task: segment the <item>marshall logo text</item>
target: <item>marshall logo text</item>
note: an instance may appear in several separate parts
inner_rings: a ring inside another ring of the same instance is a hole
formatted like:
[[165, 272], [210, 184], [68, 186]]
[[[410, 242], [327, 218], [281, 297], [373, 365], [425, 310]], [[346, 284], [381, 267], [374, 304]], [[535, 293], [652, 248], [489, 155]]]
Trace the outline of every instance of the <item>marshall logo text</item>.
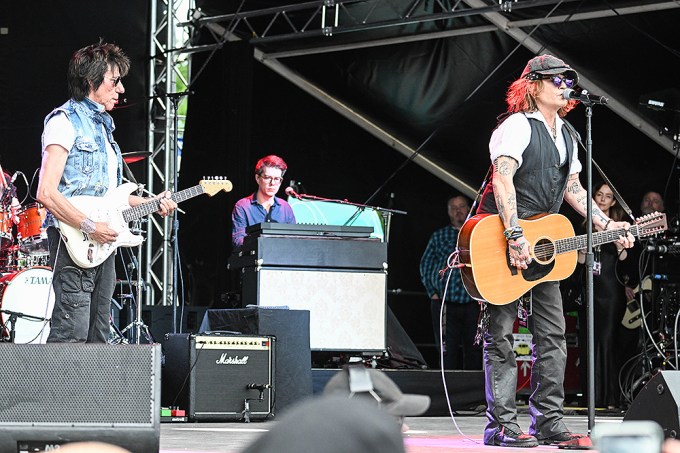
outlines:
[[234, 357], [228, 356], [228, 353], [222, 353], [220, 359], [216, 360], [216, 364], [233, 365], [247, 365], [249, 356], [244, 356], [240, 359], [239, 356]]

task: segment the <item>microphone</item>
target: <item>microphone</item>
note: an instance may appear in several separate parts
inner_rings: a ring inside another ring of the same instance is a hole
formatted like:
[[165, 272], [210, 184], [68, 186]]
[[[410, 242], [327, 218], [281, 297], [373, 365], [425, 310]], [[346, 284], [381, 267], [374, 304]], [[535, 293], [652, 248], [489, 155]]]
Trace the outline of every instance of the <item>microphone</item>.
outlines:
[[290, 186], [285, 189], [285, 192], [288, 196], [296, 198], [299, 200], [302, 200], [302, 197]]
[[17, 178], [20, 172], [18, 171], [14, 173], [11, 178], [10, 183], [11, 184], [13, 184]]
[[608, 104], [608, 98], [601, 96], [591, 94], [584, 90], [579, 93], [576, 92], [572, 89], [565, 89], [563, 93], [562, 92], [562, 97], [567, 100], [577, 100], [582, 102], [586, 104]]
[[252, 383], [246, 385], [246, 389], [250, 389], [263, 390], [272, 388], [271, 384], [258, 384]]
[[668, 254], [666, 253], [675, 254], [680, 254], [680, 242], [673, 242], [673, 243], [653, 245], [647, 245], [646, 248], [647, 252], [662, 254]]
[[584, 90], [578, 93], [570, 88], [568, 88], [562, 92], [562, 97], [567, 100], [571, 100], [580, 101], [586, 104], [605, 104], [610, 101], [606, 97], [588, 93], [588, 91]]

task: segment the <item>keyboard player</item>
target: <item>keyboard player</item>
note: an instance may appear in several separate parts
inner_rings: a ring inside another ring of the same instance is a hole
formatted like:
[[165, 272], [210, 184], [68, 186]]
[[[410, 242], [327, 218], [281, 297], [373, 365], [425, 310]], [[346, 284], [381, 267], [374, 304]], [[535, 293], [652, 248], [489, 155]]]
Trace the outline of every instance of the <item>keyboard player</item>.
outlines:
[[232, 243], [233, 247], [241, 246], [247, 234], [246, 227], [260, 223], [269, 222], [295, 224], [296, 220], [292, 209], [288, 202], [276, 196], [280, 189], [287, 166], [283, 159], [275, 155], [270, 155], [260, 159], [257, 163], [255, 169], [255, 178], [258, 188], [255, 193], [238, 201], [235, 205], [232, 214]]

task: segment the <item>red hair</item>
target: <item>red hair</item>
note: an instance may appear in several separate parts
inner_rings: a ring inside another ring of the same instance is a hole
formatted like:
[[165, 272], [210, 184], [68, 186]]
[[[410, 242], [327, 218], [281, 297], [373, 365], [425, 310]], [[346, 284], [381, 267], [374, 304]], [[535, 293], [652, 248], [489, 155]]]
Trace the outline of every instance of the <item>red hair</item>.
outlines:
[[[529, 80], [522, 77], [512, 83], [508, 89], [506, 99], [508, 106], [507, 113], [528, 112], [534, 112], [538, 110], [536, 100], [536, 96], [542, 91], [543, 87], [539, 80]], [[559, 109], [557, 114], [562, 118], [577, 105], [578, 101], [574, 100], [570, 100], [566, 106]]]

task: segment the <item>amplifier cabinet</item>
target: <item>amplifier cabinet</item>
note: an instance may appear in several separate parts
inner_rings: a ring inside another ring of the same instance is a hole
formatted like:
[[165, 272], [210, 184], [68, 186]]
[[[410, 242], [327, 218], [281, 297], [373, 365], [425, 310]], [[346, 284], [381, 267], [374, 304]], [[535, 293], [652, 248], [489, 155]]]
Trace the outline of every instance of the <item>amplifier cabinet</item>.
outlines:
[[[162, 375], [162, 404], [167, 407], [176, 406], [187, 411], [190, 420], [224, 421], [261, 420], [274, 416], [275, 389], [274, 372], [275, 337], [271, 336], [165, 334], [165, 360]], [[258, 388], [262, 388], [262, 401], [258, 400], [261, 392]]]
[[386, 271], [288, 268], [271, 267], [243, 268], [243, 303], [271, 307], [286, 307], [296, 310], [308, 310], [310, 314], [310, 346], [313, 351], [341, 351], [378, 352], [386, 350]]

